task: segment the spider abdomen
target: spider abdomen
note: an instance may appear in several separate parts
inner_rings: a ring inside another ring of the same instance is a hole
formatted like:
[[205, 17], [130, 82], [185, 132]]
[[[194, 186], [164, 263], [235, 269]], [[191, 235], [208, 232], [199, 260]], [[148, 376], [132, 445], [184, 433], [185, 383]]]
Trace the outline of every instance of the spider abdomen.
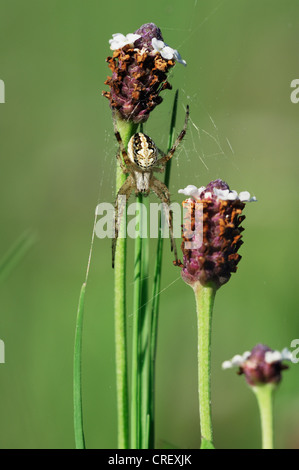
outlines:
[[156, 163], [158, 156], [158, 151], [155, 144], [152, 139], [148, 136], [142, 133], [135, 133], [131, 138], [128, 145], [128, 156], [131, 162], [137, 164], [137, 166], [144, 170], [148, 169]]

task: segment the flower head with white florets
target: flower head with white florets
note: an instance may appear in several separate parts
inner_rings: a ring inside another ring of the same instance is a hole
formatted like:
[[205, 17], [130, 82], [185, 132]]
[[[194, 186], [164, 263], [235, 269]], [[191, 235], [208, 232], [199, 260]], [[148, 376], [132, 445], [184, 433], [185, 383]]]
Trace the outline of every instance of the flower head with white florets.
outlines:
[[284, 361], [292, 361], [292, 354], [286, 347], [281, 351], [273, 350], [263, 344], [259, 344], [250, 351], [247, 351], [243, 354], [234, 356], [231, 360], [223, 362], [222, 367], [224, 370], [239, 367], [238, 375], [244, 374], [247, 382], [251, 386], [256, 386], [268, 384], [278, 384], [281, 380], [281, 371], [289, 368], [281, 362]]
[[181, 57], [178, 51], [165, 44], [162, 35], [161, 30], [153, 23], [146, 23], [133, 33], [125, 35], [119, 33], [113, 34], [112, 39], [109, 40], [110, 47], [113, 52], [113, 56], [106, 58], [113, 75], [107, 79], [105, 84], [110, 86], [110, 92], [102, 92], [109, 99], [111, 108], [118, 113], [120, 118], [137, 124], [147, 120], [151, 111], [162, 101], [160, 94], [162, 90], [172, 88], [167, 79], [167, 75], [170, 69], [174, 66], [176, 61], [186, 66], [186, 62]]
[[[185, 189], [179, 190], [179, 194], [183, 194], [189, 198], [183, 202], [183, 206], [187, 211], [184, 222], [182, 250], [183, 252], [182, 277], [185, 282], [191, 285], [198, 282], [204, 286], [212, 285], [218, 288], [227, 282], [236, 270], [241, 257], [237, 251], [243, 243], [241, 239], [243, 230], [241, 224], [245, 217], [242, 213], [246, 202], [256, 201], [256, 197], [251, 197], [248, 191], [237, 192], [230, 189], [228, 185], [222, 180], [218, 179], [209, 183], [207, 187], [197, 187], [189, 184]], [[194, 228], [198, 204], [202, 205], [201, 222], [202, 233], [198, 234]], [[197, 237], [203, 241], [195, 248], [186, 248], [186, 242], [191, 240], [195, 242]]]

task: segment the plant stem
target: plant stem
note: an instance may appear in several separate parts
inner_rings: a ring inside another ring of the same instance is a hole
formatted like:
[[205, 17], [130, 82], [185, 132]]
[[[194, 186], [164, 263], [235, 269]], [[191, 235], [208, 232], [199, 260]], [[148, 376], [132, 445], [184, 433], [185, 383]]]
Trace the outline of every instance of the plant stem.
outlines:
[[261, 421], [262, 439], [262, 449], [274, 449], [273, 440], [273, 392], [275, 388], [272, 383], [258, 386], [252, 388], [257, 398], [260, 414]]
[[138, 233], [135, 240], [134, 271], [134, 291], [133, 314], [132, 353], [132, 386], [131, 409], [131, 449], [140, 449], [140, 434], [141, 430], [140, 421], [140, 358], [141, 351], [140, 338], [140, 306], [141, 302], [142, 274], [142, 240], [141, 236], [142, 232], [142, 195], [138, 195], [136, 199], [137, 208], [136, 225], [138, 224]]
[[192, 286], [195, 294], [197, 313], [198, 335], [198, 379], [199, 405], [201, 434], [202, 438], [212, 443], [213, 439], [211, 409], [211, 338], [212, 316], [214, 301], [216, 292], [216, 288], [214, 286], [204, 287], [198, 282]]
[[[126, 244], [124, 219], [120, 222], [119, 236], [116, 247], [115, 260], [114, 303], [115, 321], [115, 337], [116, 359], [116, 375], [117, 397], [118, 433], [118, 449], [127, 449], [129, 445], [128, 414], [128, 396], [127, 373], [127, 352], [126, 329]], [[136, 125], [130, 122], [121, 120], [116, 117], [116, 124], [126, 149], [130, 138], [134, 133], [136, 129]], [[126, 178], [119, 166], [117, 166], [116, 177], [116, 193], [120, 189]]]

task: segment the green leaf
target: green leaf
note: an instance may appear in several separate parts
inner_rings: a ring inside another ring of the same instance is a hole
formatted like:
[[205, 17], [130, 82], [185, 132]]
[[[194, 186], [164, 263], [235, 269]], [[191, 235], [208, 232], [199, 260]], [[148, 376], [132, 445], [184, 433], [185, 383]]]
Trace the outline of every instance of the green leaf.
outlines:
[[83, 283], [80, 294], [77, 316], [76, 325], [75, 339], [74, 358], [74, 379], [73, 383], [74, 405], [74, 425], [75, 437], [76, 449], [85, 449], [85, 444], [83, 428], [82, 396], [81, 361], [82, 363], [82, 341], [83, 323], [84, 303], [85, 295], [86, 283]]
[[204, 438], [202, 438], [201, 445], [200, 449], [215, 449], [215, 448], [212, 443], [212, 442]]

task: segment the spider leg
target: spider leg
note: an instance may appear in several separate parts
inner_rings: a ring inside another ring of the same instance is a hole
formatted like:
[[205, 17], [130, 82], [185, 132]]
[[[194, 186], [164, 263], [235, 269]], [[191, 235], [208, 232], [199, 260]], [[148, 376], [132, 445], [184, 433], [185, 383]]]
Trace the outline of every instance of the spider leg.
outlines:
[[[121, 137], [119, 131], [118, 131], [115, 119], [113, 121], [114, 128], [114, 132], [116, 139], [119, 144], [120, 150], [122, 154], [123, 160], [125, 164], [128, 169], [133, 169], [133, 167], [132, 163], [129, 159], [125, 148]], [[117, 156], [119, 163], [121, 160], [120, 154], [119, 153]], [[122, 166], [124, 164], [121, 164], [121, 168]]]
[[119, 152], [118, 151], [116, 156], [120, 166], [124, 174], [128, 174], [130, 172], [126, 166], [124, 164]]
[[171, 159], [177, 148], [180, 143], [184, 137], [186, 133], [189, 115], [189, 105], [187, 105], [186, 110], [185, 120], [183, 128], [176, 140], [174, 144], [170, 150], [167, 155], [165, 155], [155, 163], [158, 165], [165, 164]]
[[169, 230], [171, 241], [171, 251], [174, 251], [175, 259], [175, 263], [179, 263], [176, 246], [173, 233], [173, 221], [172, 212], [169, 208], [170, 204], [170, 194], [168, 189], [166, 185], [162, 182], [154, 177], [152, 177], [150, 184], [150, 186], [153, 191], [162, 202], [162, 203], [167, 204], [166, 205], [168, 209], [168, 214], [169, 216], [167, 222], [168, 222]]
[[[116, 250], [116, 246], [119, 233], [120, 225], [122, 216], [127, 202], [135, 185], [133, 177], [130, 174], [124, 183], [119, 190], [117, 194], [114, 206], [115, 210], [114, 221], [115, 233], [114, 237], [112, 241], [112, 268], [114, 268], [115, 254]], [[119, 196], [125, 196], [125, 204], [123, 204], [119, 208], [119, 199], [118, 201]]]
[[155, 167], [151, 167], [151, 170], [155, 172], [162, 173], [164, 173], [165, 170], [165, 166], [161, 167], [162, 168], [158, 167], [154, 166]]

